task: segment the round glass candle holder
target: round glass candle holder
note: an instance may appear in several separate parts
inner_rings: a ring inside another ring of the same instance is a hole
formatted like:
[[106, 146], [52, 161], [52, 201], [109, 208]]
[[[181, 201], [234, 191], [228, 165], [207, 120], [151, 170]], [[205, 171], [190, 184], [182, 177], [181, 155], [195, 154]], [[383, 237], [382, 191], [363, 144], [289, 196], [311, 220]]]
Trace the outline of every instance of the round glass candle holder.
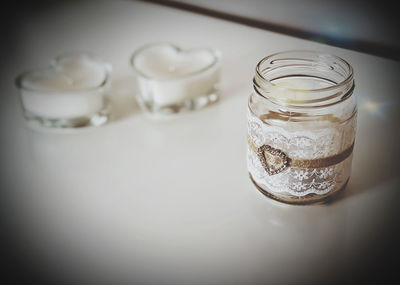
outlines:
[[137, 95], [137, 99], [142, 109], [147, 113], [154, 115], [165, 115], [177, 113], [183, 111], [200, 109], [217, 101], [219, 97], [220, 63], [220, 53], [214, 49], [204, 48], [199, 48], [187, 50], [183, 50], [169, 43], [158, 43], [144, 46], [135, 51], [131, 59], [131, 65], [137, 76], [139, 91]]
[[279, 201], [297, 204], [304, 204], [325, 201], [334, 194], [345, 188], [350, 176], [355, 137], [357, 108], [356, 99], [353, 93], [354, 88], [353, 69], [345, 60], [333, 55], [309, 51], [288, 51], [267, 56], [258, 63], [254, 79], [254, 92], [249, 96], [248, 107], [248, 139], [247, 162], [251, 180], [262, 193]]
[[110, 109], [108, 94], [111, 84], [110, 78], [111, 66], [95, 55], [87, 53], [70, 53], [59, 56], [52, 60], [49, 67], [42, 69], [24, 72], [16, 78], [16, 85], [19, 90], [20, 99], [24, 116], [29, 125], [36, 126], [54, 128], [73, 128], [104, 125], [109, 119]]

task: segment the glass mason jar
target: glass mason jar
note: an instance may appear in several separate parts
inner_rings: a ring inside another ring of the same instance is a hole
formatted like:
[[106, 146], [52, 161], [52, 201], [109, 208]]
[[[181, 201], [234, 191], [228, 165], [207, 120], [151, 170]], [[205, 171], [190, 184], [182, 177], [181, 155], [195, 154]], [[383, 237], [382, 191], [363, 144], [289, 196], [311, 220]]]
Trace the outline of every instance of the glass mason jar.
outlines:
[[253, 81], [255, 91], [250, 95], [248, 105], [248, 144], [247, 163], [251, 180], [262, 193], [279, 201], [297, 204], [303, 204], [323, 201], [328, 197], [345, 188], [350, 176], [356, 126], [357, 103], [353, 92], [354, 88], [353, 69], [349, 63], [339, 57], [333, 55], [309, 51], [288, 51], [267, 56], [258, 63]]

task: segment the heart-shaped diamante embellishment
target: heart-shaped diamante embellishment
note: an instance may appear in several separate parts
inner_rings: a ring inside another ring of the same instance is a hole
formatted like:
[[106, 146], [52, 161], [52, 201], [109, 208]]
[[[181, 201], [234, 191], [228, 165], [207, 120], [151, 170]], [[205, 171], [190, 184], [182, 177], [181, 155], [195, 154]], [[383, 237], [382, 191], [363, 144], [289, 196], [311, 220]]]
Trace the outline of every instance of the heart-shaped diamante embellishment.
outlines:
[[283, 171], [288, 167], [290, 163], [290, 159], [285, 153], [278, 149], [274, 148], [269, 145], [262, 145], [262, 146], [258, 148], [257, 154], [264, 168], [268, 173], [269, 175], [273, 175], [279, 173]]

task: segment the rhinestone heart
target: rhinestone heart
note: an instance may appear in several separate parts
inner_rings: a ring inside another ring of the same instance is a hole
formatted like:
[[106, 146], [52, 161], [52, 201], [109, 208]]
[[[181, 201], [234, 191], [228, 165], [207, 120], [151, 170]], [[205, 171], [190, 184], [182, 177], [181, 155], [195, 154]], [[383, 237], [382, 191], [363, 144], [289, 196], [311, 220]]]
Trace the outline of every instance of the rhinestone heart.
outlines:
[[258, 156], [262, 164], [262, 165], [269, 175], [272, 175], [277, 174], [285, 170], [290, 164], [290, 158], [282, 151], [278, 149], [274, 148], [269, 145], [262, 145], [262, 146], [258, 148], [257, 153]]

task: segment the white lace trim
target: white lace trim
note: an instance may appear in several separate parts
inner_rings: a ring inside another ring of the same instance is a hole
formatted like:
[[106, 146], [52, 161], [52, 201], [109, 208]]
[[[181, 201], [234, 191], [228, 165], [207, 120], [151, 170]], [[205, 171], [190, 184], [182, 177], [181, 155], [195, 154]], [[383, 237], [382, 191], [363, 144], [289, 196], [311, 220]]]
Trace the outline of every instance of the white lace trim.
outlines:
[[[289, 157], [299, 159], [315, 159], [337, 154], [341, 152], [352, 144], [354, 140], [355, 130], [355, 118], [342, 125], [318, 130], [288, 131], [280, 127], [267, 125], [248, 111], [248, 135], [257, 147], [267, 144], [273, 147], [284, 151]], [[274, 175], [269, 175], [263, 167], [257, 155], [249, 147], [247, 158], [248, 169], [255, 182], [266, 191], [281, 194], [288, 194], [299, 197], [309, 194], [314, 194], [323, 195], [340, 189], [344, 184], [350, 175], [352, 156], [337, 164], [329, 167], [310, 169], [291, 169], [290, 167], [282, 172]]]

